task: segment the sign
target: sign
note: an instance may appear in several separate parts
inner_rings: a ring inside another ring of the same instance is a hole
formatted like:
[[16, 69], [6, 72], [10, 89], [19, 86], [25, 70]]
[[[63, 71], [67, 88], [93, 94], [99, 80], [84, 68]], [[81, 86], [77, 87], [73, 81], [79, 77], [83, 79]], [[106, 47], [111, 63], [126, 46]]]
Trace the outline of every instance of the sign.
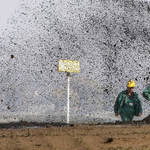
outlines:
[[70, 103], [69, 105], [70, 101], [70, 72], [79, 73], [80, 71], [80, 65], [79, 61], [64, 60], [59, 60], [58, 65], [56, 65], [58, 71], [61, 72], [59, 71], [66, 72], [67, 72], [68, 83], [67, 94], [67, 122], [69, 125], [69, 112], [70, 110], [69, 111], [70, 107], [69, 109], [70, 105], [69, 107]]
[[61, 72], [59, 71], [66, 72], [70, 72], [79, 73], [80, 71], [80, 65], [79, 61], [64, 60], [59, 60], [57, 67], [58, 71]]

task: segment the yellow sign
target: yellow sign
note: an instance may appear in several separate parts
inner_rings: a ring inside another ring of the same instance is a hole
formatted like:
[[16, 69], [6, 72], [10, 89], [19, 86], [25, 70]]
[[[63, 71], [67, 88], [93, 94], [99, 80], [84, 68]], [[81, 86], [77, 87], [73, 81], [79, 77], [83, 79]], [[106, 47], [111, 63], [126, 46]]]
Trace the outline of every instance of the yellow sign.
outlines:
[[57, 67], [58, 71], [68, 72], [72, 72], [79, 73], [80, 71], [80, 65], [79, 61], [64, 60], [59, 60], [58, 65]]

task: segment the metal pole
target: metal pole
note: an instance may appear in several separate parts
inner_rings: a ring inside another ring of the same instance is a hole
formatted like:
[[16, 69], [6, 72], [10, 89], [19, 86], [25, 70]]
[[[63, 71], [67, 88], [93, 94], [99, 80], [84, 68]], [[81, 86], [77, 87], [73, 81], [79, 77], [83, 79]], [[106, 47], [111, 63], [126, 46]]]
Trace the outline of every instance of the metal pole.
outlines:
[[68, 82], [67, 95], [67, 124], [69, 124], [69, 109], [70, 105], [69, 107], [70, 101], [70, 73], [67, 73]]

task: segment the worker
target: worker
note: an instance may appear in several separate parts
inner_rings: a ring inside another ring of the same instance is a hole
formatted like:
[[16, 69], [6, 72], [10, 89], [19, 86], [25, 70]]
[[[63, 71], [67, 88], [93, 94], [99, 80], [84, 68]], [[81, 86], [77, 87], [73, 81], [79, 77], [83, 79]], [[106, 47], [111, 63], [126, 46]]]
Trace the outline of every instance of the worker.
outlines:
[[142, 94], [145, 99], [149, 101], [150, 101], [150, 86], [148, 86], [143, 92]]
[[127, 85], [127, 89], [126, 90], [121, 92], [118, 96], [115, 103], [114, 108], [115, 116], [116, 116], [120, 115], [122, 119], [122, 121], [126, 122], [128, 121], [132, 121], [134, 116], [139, 116], [139, 118], [142, 114], [142, 109], [141, 102], [137, 93], [133, 91], [135, 86], [135, 84], [133, 80], [129, 80], [131, 81], [128, 81]]

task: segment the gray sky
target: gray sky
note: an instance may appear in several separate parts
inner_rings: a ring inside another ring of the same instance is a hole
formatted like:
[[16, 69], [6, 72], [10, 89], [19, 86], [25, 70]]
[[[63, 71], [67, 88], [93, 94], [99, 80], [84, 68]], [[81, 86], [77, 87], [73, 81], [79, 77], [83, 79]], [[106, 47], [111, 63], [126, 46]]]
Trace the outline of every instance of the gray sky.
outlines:
[[0, 30], [5, 28], [7, 20], [15, 10], [17, 7], [19, 3], [19, 0], [0, 0]]

